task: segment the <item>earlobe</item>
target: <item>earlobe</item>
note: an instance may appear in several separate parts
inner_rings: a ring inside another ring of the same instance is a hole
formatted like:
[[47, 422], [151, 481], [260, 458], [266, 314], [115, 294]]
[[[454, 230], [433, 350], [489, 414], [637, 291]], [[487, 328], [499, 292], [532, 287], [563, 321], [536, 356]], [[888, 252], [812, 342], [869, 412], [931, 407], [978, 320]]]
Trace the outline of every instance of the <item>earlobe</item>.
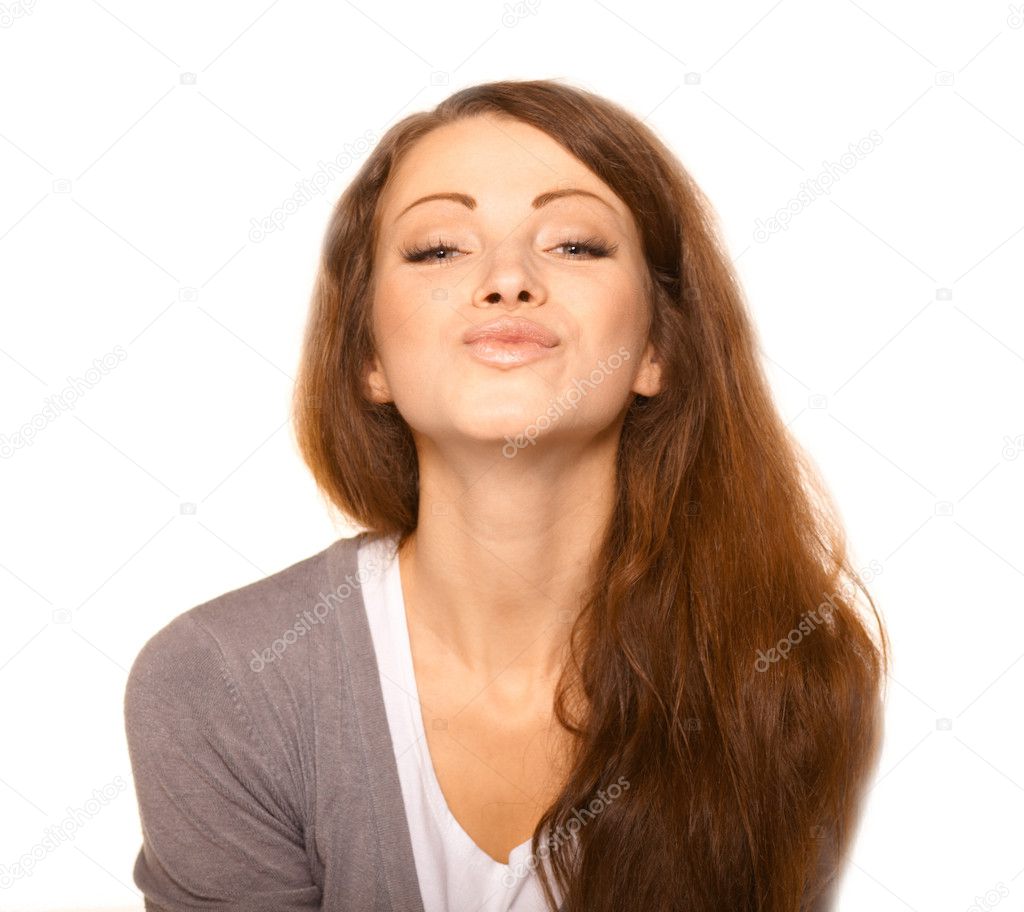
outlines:
[[658, 359], [657, 354], [652, 344], [649, 344], [645, 352], [642, 366], [634, 382], [633, 392], [646, 397], [656, 396], [661, 390], [662, 377], [661, 372], [661, 364]]
[[386, 379], [376, 357], [371, 362], [364, 373], [364, 392], [371, 401], [377, 404], [384, 404], [392, 400]]

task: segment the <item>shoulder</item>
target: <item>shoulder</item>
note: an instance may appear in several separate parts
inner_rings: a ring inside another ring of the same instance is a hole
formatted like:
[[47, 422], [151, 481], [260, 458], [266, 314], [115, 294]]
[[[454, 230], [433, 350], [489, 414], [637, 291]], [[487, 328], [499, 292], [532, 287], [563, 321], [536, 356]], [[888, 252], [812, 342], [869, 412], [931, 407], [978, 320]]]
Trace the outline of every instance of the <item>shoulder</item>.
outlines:
[[[186, 681], [197, 673], [218, 674], [221, 667], [241, 681], [246, 670], [257, 672], [282, 659], [289, 649], [301, 654], [307, 646], [303, 641], [317, 625], [327, 622], [328, 613], [352, 608], [354, 587], [343, 588], [338, 585], [357, 566], [357, 549], [365, 533], [337, 540], [329, 547], [268, 576], [219, 595], [181, 613], [150, 636], [136, 656], [129, 674], [129, 685], [151, 681], [165, 686], [177, 679]], [[281, 667], [300, 668], [302, 661], [281, 663]]]
[[215, 774], [226, 782], [241, 781], [262, 790], [262, 800], [280, 807], [282, 816], [297, 821], [308, 812], [304, 766], [315, 734], [313, 702], [332, 671], [334, 625], [344, 621], [339, 616], [359, 605], [354, 588], [339, 586], [356, 566], [360, 535], [336, 541], [326, 549], [259, 580], [220, 595], [184, 611], [151, 635], [132, 662], [124, 693], [124, 714], [129, 747], [138, 777], [169, 778], [165, 757], [176, 756], [209, 772], [225, 764], [231, 768]]
[[298, 746], [314, 738], [313, 704], [333, 673], [338, 639], [347, 619], [361, 604], [356, 587], [345, 582], [358, 568], [358, 547], [365, 533], [339, 540], [324, 550], [254, 582], [222, 594], [182, 612], [150, 636], [132, 662], [124, 692], [124, 710], [129, 732], [141, 743], [158, 728], [167, 732], [202, 731], [218, 742], [227, 737], [249, 739], [276, 765], [290, 766]]
[[[321, 738], [327, 753], [319, 757], [317, 736], [339, 698], [335, 677], [341, 654], [339, 642], [362, 606], [357, 589], [345, 582], [358, 568], [359, 535], [334, 542], [322, 551], [252, 583], [224, 593], [182, 612], [149, 637], [132, 663], [124, 694], [125, 732], [144, 840], [132, 876], [153, 909], [241, 908], [298, 912], [320, 908], [322, 867], [316, 853], [316, 816], [321, 760], [329, 770], [339, 738]], [[267, 660], [253, 661], [269, 649]]]

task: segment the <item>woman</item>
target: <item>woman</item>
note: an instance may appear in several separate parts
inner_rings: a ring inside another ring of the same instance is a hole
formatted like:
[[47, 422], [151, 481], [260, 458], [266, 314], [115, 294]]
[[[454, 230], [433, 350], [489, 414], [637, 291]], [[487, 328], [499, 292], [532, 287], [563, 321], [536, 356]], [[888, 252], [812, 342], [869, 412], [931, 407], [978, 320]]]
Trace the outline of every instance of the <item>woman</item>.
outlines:
[[[145, 839], [134, 872], [150, 909], [208, 908], [477, 910], [655, 910], [792, 912], [830, 909], [882, 739], [882, 688], [889, 654], [885, 628], [848, 556], [828, 495], [776, 411], [757, 356], [756, 337], [707, 202], [673, 154], [631, 113], [589, 92], [544, 80], [475, 85], [391, 127], [342, 196], [328, 230], [295, 393], [295, 423], [299, 447], [327, 501], [365, 531], [279, 573], [186, 612], [152, 638], [134, 664], [126, 695], [127, 726]], [[860, 614], [856, 593], [866, 595], [879, 626], [877, 642]]]

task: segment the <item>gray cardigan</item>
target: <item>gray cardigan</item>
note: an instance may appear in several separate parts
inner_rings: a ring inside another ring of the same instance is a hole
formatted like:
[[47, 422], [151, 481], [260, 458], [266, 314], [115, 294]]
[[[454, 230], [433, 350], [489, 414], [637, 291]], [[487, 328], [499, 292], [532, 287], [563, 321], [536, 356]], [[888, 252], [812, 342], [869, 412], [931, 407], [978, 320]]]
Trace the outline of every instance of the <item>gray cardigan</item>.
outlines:
[[147, 641], [131, 666], [124, 698], [125, 727], [144, 837], [132, 875], [150, 910], [218, 909], [222, 912], [295, 912], [299, 910], [424, 912], [371, 636], [361, 596], [356, 548], [365, 531], [263, 579], [205, 602], [174, 618]]
[[362, 597], [356, 547], [370, 533], [362, 532], [261, 580], [219, 596], [177, 616], [146, 642], [131, 667], [124, 698], [125, 727], [143, 834], [133, 873], [148, 912], [212, 909], [222, 912], [424, 912], [375, 655]]

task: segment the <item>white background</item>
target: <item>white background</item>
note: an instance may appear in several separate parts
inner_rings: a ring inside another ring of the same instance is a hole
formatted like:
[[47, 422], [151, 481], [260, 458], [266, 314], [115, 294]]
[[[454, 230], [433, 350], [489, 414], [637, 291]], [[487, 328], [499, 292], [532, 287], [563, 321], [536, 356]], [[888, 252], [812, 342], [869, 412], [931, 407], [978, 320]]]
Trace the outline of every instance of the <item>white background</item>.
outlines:
[[[0, 766], [0, 865], [11, 865], [118, 775], [127, 786], [0, 896], [0, 909], [143, 908], [130, 874], [141, 838], [123, 729], [122, 698], [127, 671], [145, 640], [179, 612], [311, 555], [352, 530], [333, 526], [290, 436], [288, 405], [319, 249], [332, 205], [367, 148], [264, 238], [249, 232], [333, 159], [466, 84], [505, 78], [562, 78], [626, 105], [664, 137], [712, 200], [750, 304], [781, 413], [815, 459], [840, 506], [857, 565], [881, 564], [872, 588], [895, 644], [884, 753], [841, 893], [839, 911], [1024, 909], [1024, 763], [1021, 746], [1024, 435], [1024, 326], [1020, 275], [1024, 222], [1024, 7], [1005, 4], [853, 0], [656, 4], [650, 0], [499, 3], [145, 3], [39, 0], [32, 8], [0, 2], [0, 446], [0, 606], [0, 680], [5, 718]], [[754, 232], [874, 129], [882, 139], [824, 192], [791, 209], [788, 227], [757, 239]], [[86, 373], [119, 345], [126, 356], [85, 383]], [[43, 409], [71, 389], [80, 395], [48, 421]], [[12, 447], [10, 437], [36, 420], [32, 444]]]

